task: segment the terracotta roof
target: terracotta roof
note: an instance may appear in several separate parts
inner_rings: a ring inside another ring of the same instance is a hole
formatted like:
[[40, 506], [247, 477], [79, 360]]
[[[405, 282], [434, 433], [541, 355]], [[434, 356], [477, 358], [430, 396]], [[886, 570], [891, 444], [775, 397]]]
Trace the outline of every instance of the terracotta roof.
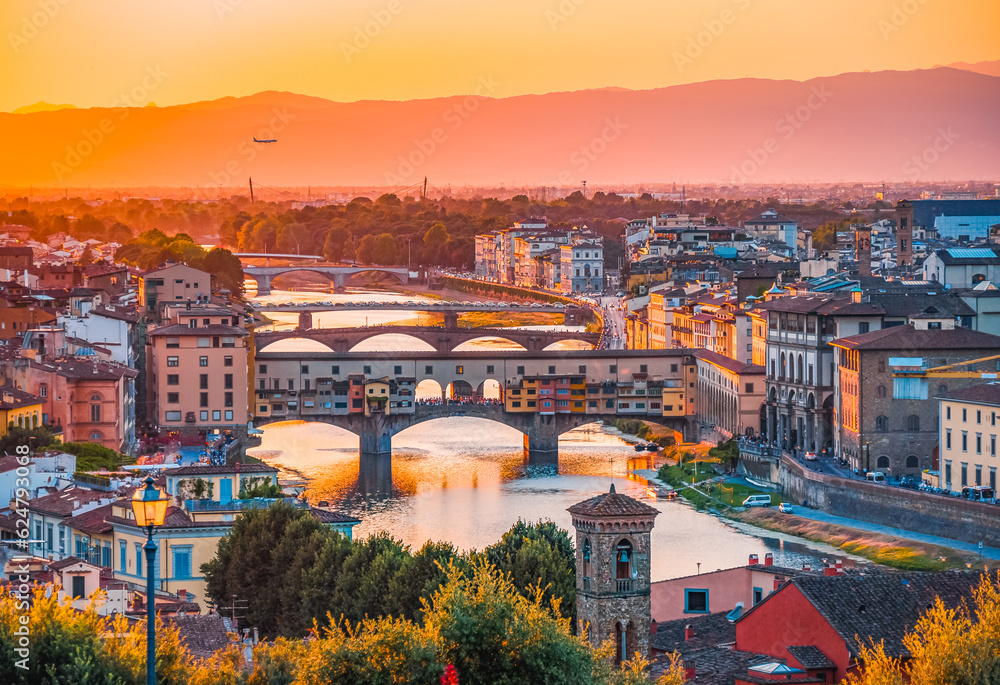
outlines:
[[633, 498], [615, 491], [613, 483], [610, 491], [576, 504], [566, 509], [572, 514], [597, 517], [636, 516], [654, 517], [660, 513], [658, 510]]
[[850, 300], [845, 297], [836, 298], [828, 296], [788, 296], [775, 298], [760, 304], [756, 308], [762, 310], [796, 313], [806, 313], [829, 314], [850, 303]]
[[233, 465], [196, 465], [177, 468], [167, 471], [166, 475], [173, 476], [192, 476], [233, 474], [237, 472], [241, 474], [262, 473], [276, 473], [280, 470], [275, 467], [264, 464], [235, 464]]
[[212, 324], [208, 326], [200, 326], [196, 328], [192, 328], [187, 325], [179, 324], [167, 324], [154, 329], [150, 329], [147, 333], [148, 337], [169, 335], [178, 336], [193, 336], [193, 337], [210, 335], [231, 336], [239, 337], [248, 336], [248, 332], [241, 328], [232, 326], [217, 324]]
[[787, 652], [805, 669], [826, 669], [835, 668], [836, 666], [816, 645], [802, 645], [800, 646], [786, 646]]
[[71, 487], [66, 489], [33, 499], [28, 502], [28, 508], [39, 513], [60, 516], [69, 516], [80, 507], [74, 505], [78, 502], [80, 506], [104, 498], [113, 498], [117, 496], [113, 493], [76, 487]]
[[217, 651], [228, 646], [229, 640], [225, 625], [220, 615], [212, 613], [204, 615], [192, 615], [165, 617], [164, 621], [172, 624], [177, 628], [182, 641], [193, 655], [202, 658], [209, 658]]
[[137, 323], [139, 319], [138, 313], [133, 308], [114, 305], [102, 306], [93, 307], [89, 313], [95, 315], [125, 321], [131, 323]]
[[971, 598], [973, 589], [980, 579], [981, 573], [917, 573], [909, 574], [881, 573], [861, 575], [827, 576], [798, 576], [777, 592], [767, 596], [762, 602], [745, 614], [740, 620], [746, 620], [754, 614], [754, 610], [794, 585], [844, 640], [852, 656], [859, 657], [858, 635], [865, 640], [884, 641], [887, 655], [895, 657], [909, 654], [902, 642], [903, 636], [912, 629], [922, 615], [939, 597], [946, 607], [954, 609], [963, 601]]
[[42, 399], [31, 394], [18, 389], [11, 385], [2, 385], [0, 388], [0, 409], [7, 410], [18, 409], [42, 403]]
[[93, 534], [103, 534], [113, 531], [113, 526], [105, 520], [107, 517], [111, 516], [114, 503], [110, 503], [72, 517], [70, 524], [72, 528], [85, 532]]
[[48, 568], [54, 571], [58, 571], [76, 564], [85, 564], [100, 569], [100, 566], [87, 561], [84, 559], [74, 556], [70, 556], [58, 561], [54, 561], [48, 564]]
[[955, 400], [994, 405], [1000, 405], [1000, 383], [993, 382], [977, 385], [955, 390], [948, 392], [945, 398], [949, 400]]
[[336, 523], [360, 523], [360, 519], [344, 514], [314, 507], [309, 507], [309, 513], [321, 522], [329, 524]]
[[726, 369], [734, 373], [743, 374], [762, 374], [766, 372], [765, 367], [741, 362], [707, 349], [700, 349], [694, 352], [694, 356], [707, 362]]
[[55, 372], [61, 376], [72, 379], [105, 380], [117, 380], [123, 378], [135, 378], [138, 374], [137, 370], [121, 364], [95, 360], [74, 358], [42, 362], [31, 362], [31, 367]]
[[1000, 349], [1000, 337], [990, 334], [963, 328], [931, 330], [917, 330], [911, 325], [895, 326], [832, 341], [832, 345], [854, 350], [913, 350], [936, 349], [950, 350], [959, 349]]

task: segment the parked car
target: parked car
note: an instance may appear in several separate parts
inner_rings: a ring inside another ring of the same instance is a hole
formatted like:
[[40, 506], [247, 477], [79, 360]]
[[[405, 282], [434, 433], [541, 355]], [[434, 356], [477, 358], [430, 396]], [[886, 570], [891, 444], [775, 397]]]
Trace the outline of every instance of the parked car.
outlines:
[[771, 506], [771, 495], [751, 495], [743, 501], [742, 505], [747, 508], [760, 506], [767, 507]]
[[866, 474], [866, 479], [868, 482], [879, 483], [885, 484], [887, 481], [884, 473], [878, 472], [873, 471]]
[[783, 502], [779, 504], [778, 510], [783, 513], [793, 513], [793, 506], [789, 503]]
[[816, 452], [810, 451], [809, 451], [804, 454], [804, 459], [808, 461], [817, 461], [818, 458]]

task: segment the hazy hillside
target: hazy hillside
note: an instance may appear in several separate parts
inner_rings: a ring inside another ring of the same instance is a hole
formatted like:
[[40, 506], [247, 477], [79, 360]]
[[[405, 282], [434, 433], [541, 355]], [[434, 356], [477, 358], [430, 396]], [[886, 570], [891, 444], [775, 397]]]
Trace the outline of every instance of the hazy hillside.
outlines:
[[[376, 101], [337, 103], [313, 97], [275, 92], [178, 106], [124, 110], [74, 109], [0, 115], [5, 141], [0, 157], [0, 184], [24, 186], [244, 186], [249, 175], [263, 185], [415, 184], [426, 174], [434, 186], [512, 182], [546, 185], [576, 185], [581, 182], [706, 181], [748, 182], [925, 179], [980, 179], [1000, 177], [1000, 130], [995, 124], [1000, 105], [1000, 78], [950, 67], [906, 72], [853, 73], [801, 82], [748, 79], [706, 82], [646, 91], [607, 89], [505, 98], [458, 97], [400, 102]], [[278, 139], [277, 143], [263, 145], [250, 142], [253, 136]]]

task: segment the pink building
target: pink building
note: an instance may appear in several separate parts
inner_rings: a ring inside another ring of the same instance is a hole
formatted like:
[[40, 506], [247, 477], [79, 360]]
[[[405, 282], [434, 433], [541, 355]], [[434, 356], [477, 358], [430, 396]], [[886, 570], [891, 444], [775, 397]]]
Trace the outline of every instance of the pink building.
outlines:
[[759, 561], [757, 555], [750, 555], [748, 565], [651, 583], [651, 612], [653, 620], [659, 623], [708, 614], [733, 611], [740, 603], [744, 612], [755, 606], [789, 579], [805, 571], [801, 569], [792, 569], [774, 566], [771, 553], [766, 553], [763, 565]]
[[147, 330], [147, 389], [151, 421], [162, 431], [190, 434], [245, 430], [249, 417], [247, 398], [248, 378], [248, 332], [239, 327], [221, 322], [224, 318], [217, 316], [210, 324], [192, 317], [185, 323], [169, 323]]

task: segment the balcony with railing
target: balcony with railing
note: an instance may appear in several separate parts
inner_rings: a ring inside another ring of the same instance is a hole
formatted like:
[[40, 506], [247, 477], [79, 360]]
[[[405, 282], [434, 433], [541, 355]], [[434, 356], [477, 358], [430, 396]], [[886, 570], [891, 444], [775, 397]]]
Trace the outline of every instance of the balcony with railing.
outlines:
[[290, 497], [288, 498], [269, 498], [235, 499], [223, 502], [206, 499], [187, 499], [184, 503], [184, 510], [191, 512], [227, 512], [269, 508], [277, 502], [283, 502], [297, 509], [305, 509], [309, 506], [306, 501]]
[[616, 579], [616, 592], [629, 592], [633, 591], [636, 582], [632, 579]]

